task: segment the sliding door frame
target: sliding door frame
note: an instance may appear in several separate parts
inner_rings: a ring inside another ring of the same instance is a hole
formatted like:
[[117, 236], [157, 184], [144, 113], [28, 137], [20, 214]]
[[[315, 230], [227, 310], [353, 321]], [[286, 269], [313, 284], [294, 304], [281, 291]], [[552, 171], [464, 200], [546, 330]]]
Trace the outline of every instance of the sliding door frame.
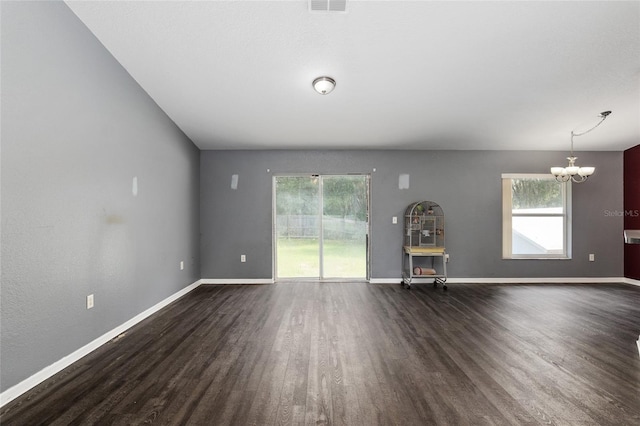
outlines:
[[[301, 281], [346, 282], [360, 282], [364, 280], [368, 282], [370, 280], [371, 226], [371, 174], [367, 173], [274, 173], [272, 177], [272, 274], [274, 282]], [[366, 188], [366, 222], [365, 245], [365, 259], [366, 265], [364, 278], [357, 277], [347, 278], [323, 278], [324, 269], [323, 246], [324, 235], [323, 222], [323, 177], [336, 177], [337, 176], [360, 176], [365, 178]], [[319, 223], [319, 277], [303, 277], [299, 278], [293, 277], [278, 277], [277, 270], [277, 221], [276, 180], [280, 177], [317, 177], [319, 180], [319, 193], [320, 195], [318, 211]]]

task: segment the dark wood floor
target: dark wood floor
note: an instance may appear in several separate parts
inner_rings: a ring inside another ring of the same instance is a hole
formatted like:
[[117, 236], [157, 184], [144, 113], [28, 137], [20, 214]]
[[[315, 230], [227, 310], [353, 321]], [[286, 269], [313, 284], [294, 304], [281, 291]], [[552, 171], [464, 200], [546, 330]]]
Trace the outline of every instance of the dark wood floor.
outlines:
[[640, 288], [626, 285], [450, 285], [448, 293], [425, 284], [406, 291], [399, 286], [344, 283], [294, 283], [258, 286], [202, 286], [4, 407], [0, 419], [3, 425], [132, 424], [246, 425], [303, 424], [388, 425], [640, 425], [640, 359], [636, 343], [640, 330]]

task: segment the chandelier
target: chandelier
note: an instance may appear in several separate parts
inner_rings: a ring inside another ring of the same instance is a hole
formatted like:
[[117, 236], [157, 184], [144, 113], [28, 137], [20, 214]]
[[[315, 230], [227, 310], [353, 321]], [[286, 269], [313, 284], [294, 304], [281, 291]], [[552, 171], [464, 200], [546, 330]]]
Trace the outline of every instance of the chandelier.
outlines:
[[570, 156], [567, 158], [568, 162], [568, 166], [564, 167], [550, 167], [551, 174], [555, 176], [555, 179], [559, 182], [566, 182], [570, 180], [576, 183], [581, 183], [587, 180], [587, 178], [595, 172], [595, 167], [588, 166], [586, 167], [580, 167], [575, 164], [577, 157], [575, 156], [573, 151], [574, 137], [583, 135], [590, 132], [600, 125], [611, 113], [611, 111], [605, 111], [599, 114], [600, 121], [593, 127], [581, 133], [571, 132], [571, 145]]

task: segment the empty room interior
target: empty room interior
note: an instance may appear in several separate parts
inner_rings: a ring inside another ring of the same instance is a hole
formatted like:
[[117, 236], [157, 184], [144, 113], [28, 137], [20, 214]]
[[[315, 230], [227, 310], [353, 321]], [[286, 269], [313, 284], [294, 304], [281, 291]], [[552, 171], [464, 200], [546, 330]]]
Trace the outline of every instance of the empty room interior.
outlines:
[[8, 425], [90, 424], [297, 425], [640, 425], [640, 1], [368, 1], [346, 0], [237, 1], [53, 1], [0, 1], [1, 58], [0, 423]]

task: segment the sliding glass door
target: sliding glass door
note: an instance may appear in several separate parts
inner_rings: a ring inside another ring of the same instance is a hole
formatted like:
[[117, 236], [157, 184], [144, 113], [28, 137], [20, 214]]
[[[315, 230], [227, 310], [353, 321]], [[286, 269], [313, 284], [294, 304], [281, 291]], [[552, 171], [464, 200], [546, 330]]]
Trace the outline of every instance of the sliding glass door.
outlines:
[[368, 206], [367, 176], [322, 176], [322, 214], [321, 227], [322, 231], [321, 252], [322, 278], [366, 278], [367, 264]]
[[275, 254], [276, 278], [320, 278], [320, 261], [319, 257], [320, 237], [318, 214], [320, 207], [320, 191], [319, 178], [310, 176], [276, 176], [274, 184], [275, 190]]
[[366, 279], [368, 268], [368, 208], [369, 180], [367, 175], [312, 175], [308, 176], [275, 176], [274, 181], [274, 210], [275, 274], [276, 278], [354, 279]]

